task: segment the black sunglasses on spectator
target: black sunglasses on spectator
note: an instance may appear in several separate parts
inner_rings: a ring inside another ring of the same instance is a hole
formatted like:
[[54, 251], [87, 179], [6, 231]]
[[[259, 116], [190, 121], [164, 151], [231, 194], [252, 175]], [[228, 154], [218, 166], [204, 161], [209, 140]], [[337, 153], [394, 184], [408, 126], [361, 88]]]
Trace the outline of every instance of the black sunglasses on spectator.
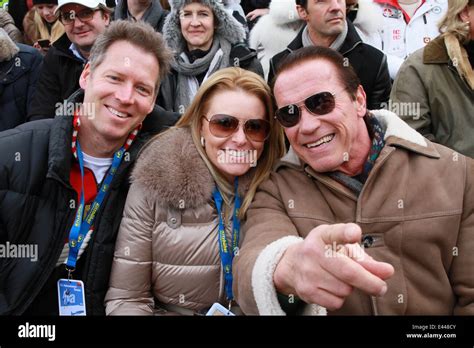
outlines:
[[319, 116], [327, 114], [334, 110], [335, 106], [335, 93], [327, 92], [319, 92], [298, 103], [286, 105], [278, 109], [275, 114], [275, 118], [279, 121], [282, 126], [287, 128], [295, 126], [301, 120], [301, 106], [305, 106], [308, 111], [315, 116]]

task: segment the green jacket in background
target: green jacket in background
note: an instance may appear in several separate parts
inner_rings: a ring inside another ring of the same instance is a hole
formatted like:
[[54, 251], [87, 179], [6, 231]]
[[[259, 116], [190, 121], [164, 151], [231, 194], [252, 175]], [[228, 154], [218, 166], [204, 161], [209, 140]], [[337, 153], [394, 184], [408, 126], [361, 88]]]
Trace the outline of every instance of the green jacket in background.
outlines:
[[467, 58], [462, 56], [465, 51], [453, 37], [449, 38], [443, 36], [435, 39], [424, 48], [417, 51], [409, 57], [400, 69], [391, 91], [390, 108], [410, 125], [431, 140], [449, 147], [467, 156], [474, 157], [474, 73]]

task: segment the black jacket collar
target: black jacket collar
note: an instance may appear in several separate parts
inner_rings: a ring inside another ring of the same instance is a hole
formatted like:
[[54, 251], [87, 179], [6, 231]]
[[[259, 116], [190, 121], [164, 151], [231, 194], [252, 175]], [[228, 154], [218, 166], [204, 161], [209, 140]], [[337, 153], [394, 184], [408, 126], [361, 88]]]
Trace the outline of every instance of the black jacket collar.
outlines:
[[53, 43], [53, 47], [56, 49], [54, 53], [61, 56], [64, 56], [82, 63], [84, 63], [84, 62], [75, 56], [70, 49], [69, 49], [72, 43], [68, 38], [66, 33], [64, 33], [57, 41]]
[[[358, 45], [362, 43], [362, 41], [355, 28], [353, 24], [349, 21], [347, 21], [348, 28], [348, 32], [346, 38], [341, 47], [339, 51], [342, 55], [346, 55], [348, 53]], [[302, 37], [305, 27], [303, 27], [293, 41], [287, 46], [287, 50], [291, 52], [303, 47]]]

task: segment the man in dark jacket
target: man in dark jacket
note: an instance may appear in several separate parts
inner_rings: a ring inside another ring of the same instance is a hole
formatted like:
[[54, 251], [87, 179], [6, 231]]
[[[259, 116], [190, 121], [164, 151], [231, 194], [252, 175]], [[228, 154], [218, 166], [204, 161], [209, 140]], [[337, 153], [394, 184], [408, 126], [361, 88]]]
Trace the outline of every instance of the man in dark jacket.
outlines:
[[362, 42], [352, 23], [346, 20], [346, 8], [344, 0], [337, 0], [318, 2], [303, 0], [296, 0], [299, 15], [307, 24], [298, 34], [294, 40], [288, 45], [286, 49], [273, 57], [270, 62], [270, 69], [268, 79], [269, 83], [273, 85], [273, 80], [281, 60], [293, 51], [300, 48], [314, 45], [332, 48], [342, 54], [347, 59], [347, 63], [353, 67], [359, 78], [367, 96], [367, 108], [372, 109], [381, 109], [389, 99], [391, 88], [391, 82], [386, 57], [382, 52], [375, 48]]
[[135, 21], [142, 20], [153, 26], [155, 30], [161, 33], [167, 15], [169, 11], [163, 9], [163, 8], [158, 0], [119, 0], [115, 9], [114, 16], [114, 20], [121, 19], [127, 19]]
[[35, 49], [29, 46], [21, 44], [15, 44], [12, 40], [2, 28], [0, 28], [0, 131], [13, 128], [25, 122], [28, 110], [30, 107], [33, 94], [38, 77], [42, 59], [41, 54]]
[[[163, 119], [155, 114], [145, 117], [153, 110], [159, 82], [168, 71], [171, 55], [161, 38], [148, 24], [116, 21], [98, 38], [80, 80], [81, 89], [62, 106], [62, 114], [55, 118], [30, 122], [0, 134], [0, 243], [4, 251], [0, 258], [0, 314], [59, 314], [57, 280], [69, 277], [84, 282], [86, 315], [104, 315], [103, 300], [107, 289], [115, 242], [129, 186], [129, 173], [140, 150], [150, 137], [176, 121]], [[8, 250], [24, 250], [14, 255]]]
[[110, 11], [106, 6], [105, 0], [94, 0], [90, 1], [78, 0], [64, 0], [59, 2], [56, 10], [65, 28], [65, 34], [52, 45], [45, 57], [31, 109], [28, 116], [28, 121], [54, 117], [56, 109], [75, 91], [79, 88], [79, 77], [88, 60], [91, 48], [98, 35], [103, 32], [110, 22]]

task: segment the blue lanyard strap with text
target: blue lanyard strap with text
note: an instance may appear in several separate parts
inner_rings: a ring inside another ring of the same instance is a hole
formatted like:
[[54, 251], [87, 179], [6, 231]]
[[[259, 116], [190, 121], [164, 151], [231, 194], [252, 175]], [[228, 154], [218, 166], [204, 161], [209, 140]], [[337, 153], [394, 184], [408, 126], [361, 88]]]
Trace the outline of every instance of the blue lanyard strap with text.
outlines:
[[238, 217], [241, 201], [237, 191], [238, 185], [238, 179], [236, 176], [235, 181], [235, 204], [233, 218], [233, 222], [232, 237], [230, 245], [227, 240], [225, 232], [225, 225], [224, 225], [222, 208], [223, 200], [221, 194], [217, 188], [214, 190], [213, 195], [219, 219], [219, 223], [218, 238], [220, 255], [222, 263], [224, 274], [226, 296], [229, 301], [233, 300], [232, 281], [233, 283], [232, 268], [232, 264], [233, 258], [238, 249], [240, 229], [240, 220]]
[[125, 150], [123, 147], [115, 153], [111, 167], [106, 176], [94, 201], [91, 205], [87, 215], [83, 221], [83, 214], [85, 206], [84, 175], [83, 157], [79, 142], [77, 140], [77, 156], [80, 168], [82, 189], [80, 197], [80, 202], [73, 225], [70, 231], [69, 240], [69, 253], [66, 265], [66, 268], [72, 272], [75, 268], [78, 254], [83, 241], [87, 233], [90, 229], [98, 212], [115, 174], [122, 160]]

